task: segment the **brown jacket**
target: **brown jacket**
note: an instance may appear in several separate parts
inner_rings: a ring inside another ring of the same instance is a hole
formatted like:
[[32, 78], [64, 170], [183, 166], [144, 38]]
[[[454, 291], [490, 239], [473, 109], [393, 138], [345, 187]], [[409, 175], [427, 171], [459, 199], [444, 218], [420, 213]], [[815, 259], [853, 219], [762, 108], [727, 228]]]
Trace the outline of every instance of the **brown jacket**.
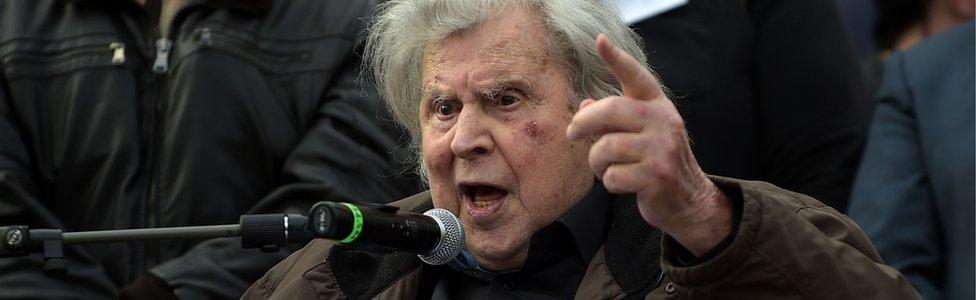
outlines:
[[[727, 192], [733, 191], [742, 211], [733, 242], [717, 256], [694, 266], [684, 267], [674, 265], [674, 242], [644, 222], [637, 211], [633, 197], [619, 196], [614, 202], [612, 219], [606, 242], [590, 262], [576, 295], [576, 299], [720, 299], [919, 299], [918, 294], [899, 272], [883, 264], [875, 249], [851, 219], [807, 196], [787, 191], [766, 183], [710, 177]], [[368, 252], [319, 238], [278, 264], [244, 294], [244, 299], [342, 299], [347, 298], [414, 299], [419, 291], [425, 268], [414, 255], [397, 252], [384, 253]], [[422, 211], [431, 208], [430, 194], [422, 193], [394, 203], [405, 210]]]

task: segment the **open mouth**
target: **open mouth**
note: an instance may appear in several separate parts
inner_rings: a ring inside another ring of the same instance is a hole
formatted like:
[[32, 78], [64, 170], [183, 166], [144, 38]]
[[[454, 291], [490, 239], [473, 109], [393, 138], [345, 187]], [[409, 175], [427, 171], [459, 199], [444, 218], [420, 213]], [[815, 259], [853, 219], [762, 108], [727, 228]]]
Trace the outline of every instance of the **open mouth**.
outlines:
[[500, 208], [509, 192], [506, 190], [496, 186], [480, 184], [461, 184], [460, 189], [463, 194], [468, 213], [471, 216], [477, 221], [485, 220]]

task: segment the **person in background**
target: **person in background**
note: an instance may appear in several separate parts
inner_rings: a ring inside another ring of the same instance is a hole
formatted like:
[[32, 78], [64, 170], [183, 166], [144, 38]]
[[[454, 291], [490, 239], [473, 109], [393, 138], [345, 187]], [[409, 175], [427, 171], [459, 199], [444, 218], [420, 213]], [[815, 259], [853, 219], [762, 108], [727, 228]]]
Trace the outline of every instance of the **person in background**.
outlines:
[[876, 0], [877, 18], [875, 25], [875, 38], [880, 58], [884, 60], [895, 51], [907, 50], [930, 36], [938, 34], [949, 29], [971, 21], [976, 13], [974, 10], [976, 5], [973, 0]]
[[869, 20], [872, 27], [870, 38], [873, 42], [873, 51], [866, 57], [862, 58], [869, 89], [874, 94], [878, 91], [884, 72], [884, 64], [887, 57], [894, 51], [907, 49], [926, 37], [936, 34], [949, 28], [966, 22], [972, 13], [972, 0], [873, 0], [871, 4], [875, 9], [872, 17], [868, 20], [857, 20], [861, 23]]
[[[886, 50], [887, 59], [865, 153], [852, 191], [850, 213], [874, 243], [885, 261], [903, 273], [926, 299], [974, 299], [974, 269], [976, 248], [974, 244], [976, 199], [974, 167], [976, 107], [976, 70], [973, 15], [975, 1], [968, 0], [929, 1], [879, 1], [879, 46]], [[911, 7], [922, 8], [910, 11], [895, 9], [896, 3], [902, 8]]]
[[764, 181], [809, 195], [842, 212], [846, 209], [851, 185], [863, 146], [871, 102], [853, 45], [843, 25], [833, 0], [775, 0], [719, 1], [690, 0], [687, 4], [632, 25], [643, 38], [649, 63], [669, 88], [689, 130], [693, 149], [703, 169], [711, 174]]
[[[417, 181], [393, 175], [410, 167], [395, 164], [397, 139], [403, 134], [394, 127], [373, 90], [358, 83], [357, 40], [373, 1], [325, 0], [258, 0], [250, 1], [172, 0], [168, 1], [2, 0], [0, 4], [0, 223], [76, 231], [237, 223], [241, 214], [278, 212], [304, 213], [312, 203], [323, 200], [386, 202], [417, 191]], [[0, 258], [0, 299], [112, 299], [118, 297], [136, 299], [236, 299], [257, 278], [290, 252], [286, 249], [273, 253], [242, 249], [236, 237], [203, 241], [169, 241], [66, 246], [67, 274], [62, 277], [44, 277], [40, 257]]]

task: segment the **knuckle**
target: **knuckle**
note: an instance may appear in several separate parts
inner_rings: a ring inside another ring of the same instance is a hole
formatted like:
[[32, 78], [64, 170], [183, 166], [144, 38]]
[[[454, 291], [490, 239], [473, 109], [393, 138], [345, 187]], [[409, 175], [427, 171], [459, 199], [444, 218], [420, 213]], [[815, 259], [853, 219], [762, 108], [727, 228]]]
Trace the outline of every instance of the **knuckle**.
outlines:
[[684, 121], [678, 113], [674, 112], [670, 112], [665, 119], [666, 124], [673, 130], [678, 130], [683, 132], [685, 125]]
[[617, 112], [622, 110], [623, 102], [623, 98], [619, 96], [610, 96], [608, 100], [609, 105], [607, 109], [611, 112]]
[[608, 169], [604, 175], [604, 186], [610, 191], [614, 193], [623, 193], [636, 192], [642, 185], [643, 181], [636, 170], [632, 168], [613, 167]]
[[619, 180], [619, 176], [615, 168], [609, 168], [603, 175], [603, 182], [604, 186], [609, 192], [614, 193], [622, 193], [626, 191], [622, 187], [621, 183]]
[[653, 178], [658, 181], [668, 182], [672, 179], [674, 175], [670, 166], [668, 163], [658, 162], [650, 164], [650, 173]]
[[570, 127], [574, 126], [578, 126], [581, 118], [582, 118], [585, 113], [585, 111], [576, 111], [578, 112], [574, 113], [570, 119], [568, 126]]
[[591, 168], [595, 171], [601, 171], [597, 169], [600, 167], [601, 156], [599, 151], [596, 151], [596, 147], [589, 152], [588, 157], [588, 162]]
[[608, 152], [609, 150], [610, 145], [608, 145], [609, 141], [607, 136], [601, 136], [603, 137], [599, 137], [592, 147], [590, 152], [591, 156], [597, 155], [601, 155]]
[[668, 140], [663, 142], [661, 148], [661, 149], [665, 155], [665, 158], [669, 158], [674, 156], [673, 155], [677, 153], [679, 149], [678, 144], [678, 140], [674, 139], [670, 139]]

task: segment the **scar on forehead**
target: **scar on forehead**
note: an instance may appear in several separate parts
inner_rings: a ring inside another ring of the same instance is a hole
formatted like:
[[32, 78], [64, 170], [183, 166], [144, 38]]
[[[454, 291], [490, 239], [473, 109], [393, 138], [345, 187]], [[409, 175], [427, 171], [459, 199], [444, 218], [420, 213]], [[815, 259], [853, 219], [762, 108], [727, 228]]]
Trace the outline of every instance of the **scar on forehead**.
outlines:
[[449, 92], [445, 88], [446, 83], [440, 75], [434, 75], [433, 77], [424, 80], [421, 85], [421, 97], [425, 100], [430, 100], [438, 98], [445, 98]]

